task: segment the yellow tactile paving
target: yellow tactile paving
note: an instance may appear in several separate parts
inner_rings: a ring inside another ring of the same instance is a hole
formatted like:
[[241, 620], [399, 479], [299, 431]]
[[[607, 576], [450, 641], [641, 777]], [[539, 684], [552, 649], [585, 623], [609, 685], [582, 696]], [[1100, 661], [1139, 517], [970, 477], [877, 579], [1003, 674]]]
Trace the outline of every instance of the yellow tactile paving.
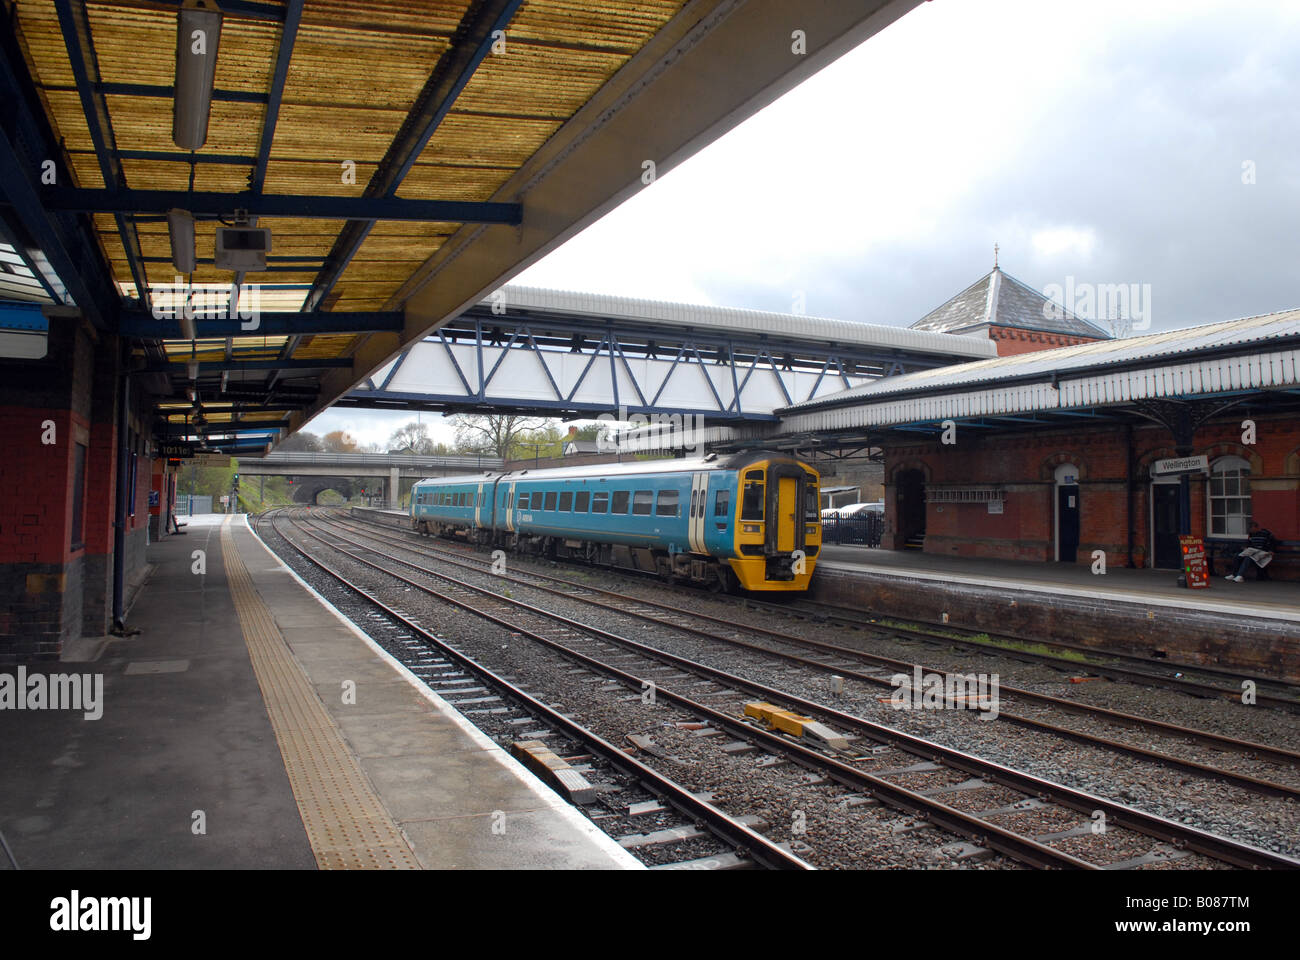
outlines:
[[228, 518], [221, 531], [223, 557], [227, 578], [253, 666], [278, 743], [303, 824], [320, 869], [420, 869], [405, 838], [383, 806], [302, 669], [292, 655], [270, 612], [255, 589], [234, 542]]

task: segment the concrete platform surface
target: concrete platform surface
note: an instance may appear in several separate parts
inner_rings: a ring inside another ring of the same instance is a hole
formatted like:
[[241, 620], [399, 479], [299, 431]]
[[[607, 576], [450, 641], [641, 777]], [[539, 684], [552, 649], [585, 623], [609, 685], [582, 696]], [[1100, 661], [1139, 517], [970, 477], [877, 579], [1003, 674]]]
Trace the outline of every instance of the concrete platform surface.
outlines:
[[[148, 550], [154, 573], [127, 617], [134, 636], [112, 639], [93, 662], [27, 665], [26, 672], [86, 677], [88, 694], [102, 683], [93, 720], [84, 709], [0, 709], [0, 831], [22, 869], [239, 868], [308, 868], [356, 863], [356, 853], [340, 847], [382, 835], [390, 838], [386, 861], [430, 868], [632, 868], [639, 864], [338, 614], [266, 549], [240, 516], [208, 515]], [[363, 817], [356, 801], [331, 809], [340, 767], [347, 767], [372, 805]], [[320, 743], [343, 745], [332, 767], [312, 759]], [[266, 645], [260, 650], [246, 636], [252, 623]], [[355, 685], [355, 703], [341, 694], [345, 680]], [[267, 675], [267, 651], [282, 658]], [[0, 869], [12, 867], [0, 846]]]
[[1190, 590], [1177, 585], [1178, 571], [1108, 567], [1105, 575], [1094, 575], [1088, 565], [957, 557], [845, 545], [824, 545], [818, 567], [871, 572], [979, 585], [997, 586], [1007, 590], [1045, 591], [1061, 595], [1103, 597], [1115, 601], [1227, 613], [1300, 622], [1300, 583], [1276, 580], [1257, 582], [1250, 572], [1242, 583], [1228, 582], [1221, 576], [1211, 577], [1209, 589]]

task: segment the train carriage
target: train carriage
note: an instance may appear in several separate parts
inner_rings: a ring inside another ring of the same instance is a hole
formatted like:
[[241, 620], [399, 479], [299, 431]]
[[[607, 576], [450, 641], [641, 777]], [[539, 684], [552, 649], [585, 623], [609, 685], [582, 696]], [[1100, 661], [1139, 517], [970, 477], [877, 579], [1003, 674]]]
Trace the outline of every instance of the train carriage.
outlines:
[[523, 552], [632, 569], [721, 588], [766, 591], [806, 591], [821, 544], [818, 475], [811, 467], [791, 457], [762, 451], [725, 456], [570, 467], [421, 480], [412, 489], [410, 514], [413, 527], [427, 534], [459, 536], [476, 543], [502, 546]]

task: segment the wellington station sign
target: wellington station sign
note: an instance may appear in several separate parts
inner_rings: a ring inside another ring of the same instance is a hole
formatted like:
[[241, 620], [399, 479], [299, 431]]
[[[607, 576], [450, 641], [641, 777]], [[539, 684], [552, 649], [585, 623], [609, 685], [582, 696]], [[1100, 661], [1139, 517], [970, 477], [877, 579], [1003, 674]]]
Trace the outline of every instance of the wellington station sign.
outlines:
[[1152, 476], [1158, 476], [1175, 475], [1189, 473], [1208, 473], [1208, 455], [1198, 456], [1158, 460], [1153, 463], [1150, 472]]

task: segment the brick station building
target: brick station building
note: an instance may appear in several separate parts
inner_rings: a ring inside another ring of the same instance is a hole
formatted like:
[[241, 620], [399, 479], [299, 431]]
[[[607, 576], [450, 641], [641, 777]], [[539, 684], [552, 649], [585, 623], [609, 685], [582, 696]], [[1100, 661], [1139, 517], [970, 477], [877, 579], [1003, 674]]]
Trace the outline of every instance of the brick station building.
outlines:
[[[1252, 516], [1281, 541], [1271, 576], [1300, 580], [1300, 423], [1300, 309], [1126, 339], [1104, 339], [891, 377], [782, 410], [783, 434], [860, 439], [883, 450], [886, 490], [886, 546], [938, 554], [1091, 564], [1098, 549], [1110, 565], [1179, 569], [1180, 498], [1187, 489], [1190, 533], [1205, 538], [1221, 565], [1243, 545]], [[1191, 473], [1161, 473], [1162, 460], [1204, 458]]]

